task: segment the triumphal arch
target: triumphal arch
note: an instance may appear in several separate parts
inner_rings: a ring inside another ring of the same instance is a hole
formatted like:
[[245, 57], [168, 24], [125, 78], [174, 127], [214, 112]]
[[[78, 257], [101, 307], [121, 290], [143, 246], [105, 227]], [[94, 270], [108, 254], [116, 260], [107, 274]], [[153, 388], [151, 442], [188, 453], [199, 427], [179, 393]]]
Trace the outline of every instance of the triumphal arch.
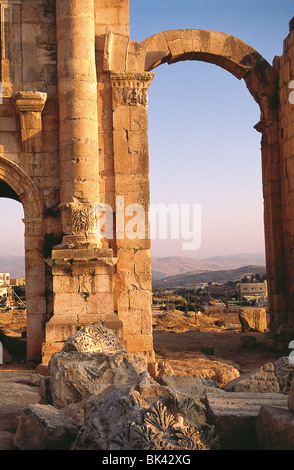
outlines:
[[[294, 21], [290, 21], [290, 35], [285, 39], [283, 56], [275, 58], [272, 66], [255, 50], [240, 40], [225, 33], [197, 29], [160, 32], [139, 43], [130, 38], [128, 0], [0, 0], [1, 14], [1, 79], [3, 95], [0, 106], [0, 195], [20, 200], [24, 208], [27, 297], [27, 359], [47, 362], [52, 353], [62, 348], [65, 340], [83, 326], [101, 322], [116, 332], [130, 352], [143, 352], [153, 362], [150, 240], [148, 236], [148, 216], [139, 236], [134, 237], [128, 227], [129, 215], [121, 219], [122, 208], [140, 204], [148, 213], [149, 199], [148, 133], [148, 89], [160, 64], [188, 60], [204, 61], [222, 67], [240, 80], [244, 80], [252, 97], [260, 105], [260, 120], [255, 127], [261, 135], [267, 274], [270, 295], [271, 339], [280, 348], [289, 340], [294, 338], [294, 113], [294, 98], [290, 93], [294, 86]], [[114, 236], [97, 237], [97, 222], [106, 206], [113, 209], [107, 215]]]

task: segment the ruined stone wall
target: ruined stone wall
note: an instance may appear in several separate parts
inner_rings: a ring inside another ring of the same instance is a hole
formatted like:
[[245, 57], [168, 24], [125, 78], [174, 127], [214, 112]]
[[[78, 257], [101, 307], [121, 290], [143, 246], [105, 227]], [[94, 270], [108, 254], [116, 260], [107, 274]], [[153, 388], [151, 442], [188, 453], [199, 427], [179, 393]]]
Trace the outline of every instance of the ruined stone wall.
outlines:
[[[282, 57], [280, 59], [279, 70], [279, 92], [280, 104], [279, 123], [281, 158], [281, 174], [282, 182], [281, 186], [283, 205], [283, 232], [280, 243], [283, 243], [284, 249], [285, 281], [284, 289], [285, 294], [284, 298], [286, 315], [276, 317], [277, 331], [281, 339], [288, 348], [289, 341], [294, 339], [294, 272], [293, 268], [294, 260], [294, 175], [294, 100], [291, 96], [291, 91], [294, 87], [294, 25], [293, 19], [290, 23], [290, 33], [284, 41], [284, 48]], [[288, 333], [284, 332], [288, 329]]]
[[[151, 264], [148, 211], [150, 199], [148, 130], [148, 90], [155, 74], [149, 72], [162, 63], [184, 60], [199, 60], [219, 65], [240, 79], [244, 79], [251, 94], [261, 107], [261, 119], [255, 128], [262, 133], [262, 156], [267, 266], [273, 333], [277, 333], [281, 326], [294, 327], [294, 274], [293, 270], [294, 204], [294, 135], [293, 130], [294, 104], [289, 101], [289, 84], [294, 78], [294, 44], [293, 29], [285, 41], [283, 58], [273, 68], [252, 48], [238, 39], [224, 33], [196, 30], [177, 30], [160, 33], [139, 43], [130, 38], [129, 15], [129, 0], [0, 0], [1, 26], [1, 77], [4, 99], [0, 107], [0, 181], [7, 183], [15, 192], [24, 206], [28, 321], [28, 359], [39, 359], [42, 350], [44, 362], [48, 361], [52, 353], [61, 348], [68, 337], [85, 325], [101, 322], [115, 331], [129, 351], [143, 353], [153, 362]], [[113, 236], [99, 240], [95, 234], [96, 208], [107, 204], [113, 211]], [[143, 215], [137, 212], [139, 228], [129, 224], [136, 215], [136, 205], [143, 209]], [[277, 93], [280, 76], [280, 109]]]
[[[22, 2], [17, 0], [11, 0], [7, 2], [1, 2], [1, 39], [2, 49], [1, 72], [4, 102], [1, 106], [1, 155], [18, 164], [32, 180], [36, 186], [43, 193], [46, 209], [51, 209], [59, 205], [58, 122], [56, 48], [55, 2], [51, 0], [44, 1], [40, 0]], [[30, 110], [30, 96], [24, 96], [22, 111], [15, 105], [15, 94], [22, 91], [33, 92], [43, 92], [47, 95], [44, 99], [45, 105], [42, 111]], [[34, 116], [34, 112], [42, 113], [42, 122], [40, 116]]]

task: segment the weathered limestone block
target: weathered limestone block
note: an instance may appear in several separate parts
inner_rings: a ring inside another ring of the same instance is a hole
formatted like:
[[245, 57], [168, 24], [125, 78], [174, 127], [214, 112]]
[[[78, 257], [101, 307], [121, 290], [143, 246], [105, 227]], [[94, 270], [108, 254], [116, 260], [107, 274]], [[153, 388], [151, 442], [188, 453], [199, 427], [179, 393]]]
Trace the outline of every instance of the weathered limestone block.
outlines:
[[67, 352], [74, 351], [84, 353], [89, 352], [96, 353], [101, 352], [105, 353], [126, 352], [125, 348], [123, 347], [118, 339], [112, 331], [105, 327], [101, 325], [94, 325], [90, 326], [87, 326], [83, 328], [77, 333], [68, 338], [63, 350]]
[[280, 392], [284, 394], [289, 394], [292, 382], [292, 380], [294, 376], [294, 364], [290, 364], [289, 359], [289, 357], [285, 356], [284, 356], [274, 363], [274, 371], [278, 381], [279, 382]]
[[14, 444], [21, 450], [69, 450], [72, 443], [78, 433], [78, 429], [72, 419], [64, 415], [63, 413], [52, 406], [39, 404], [35, 405], [28, 405], [23, 411], [18, 420], [18, 424], [14, 440]]
[[216, 439], [213, 427], [207, 426], [205, 422], [205, 409], [199, 401], [190, 396], [169, 389], [158, 384], [146, 373], [137, 384], [127, 385], [115, 385], [87, 401], [85, 405], [85, 420], [72, 449], [77, 450], [134, 450], [161, 449], [170, 450], [177, 449], [206, 450], [214, 448]]
[[[74, 334], [83, 326], [101, 323], [115, 331], [116, 335], [122, 338], [123, 334], [123, 323], [114, 312], [113, 279], [113, 273], [116, 260], [112, 255], [112, 250], [106, 249], [81, 249], [57, 249], [52, 252], [52, 264], [54, 299], [54, 315], [46, 325], [46, 344], [56, 344], [56, 349], [52, 352], [57, 352], [59, 343], [66, 341], [68, 337]], [[47, 359], [49, 354], [43, 346], [43, 351]]]
[[199, 377], [192, 377], [188, 376], [184, 377], [173, 375], [164, 374], [160, 376], [160, 383], [176, 391], [188, 394], [196, 398], [200, 399], [205, 397], [206, 392], [219, 388], [216, 382], [207, 378]]
[[16, 423], [17, 419], [21, 414], [24, 408], [28, 404], [35, 404], [39, 402], [39, 396], [38, 389], [35, 385], [36, 374], [32, 374], [32, 372], [18, 371], [11, 372], [2, 370], [0, 376], [0, 450], [11, 450], [15, 449], [14, 443], [13, 443], [16, 430]]
[[252, 331], [263, 332], [267, 330], [267, 325], [266, 310], [263, 308], [244, 308], [239, 313], [239, 318], [243, 332]]
[[217, 392], [208, 392], [206, 395], [206, 402], [208, 413], [208, 422], [215, 426], [216, 433], [220, 436], [220, 443], [222, 450], [248, 450], [257, 448], [257, 444], [255, 432], [256, 420], [262, 406], [267, 405], [285, 408], [287, 407], [287, 396], [280, 394], [270, 394], [264, 393], [260, 394], [252, 393], [240, 393], [219, 391]]
[[280, 408], [273, 406], [262, 406], [258, 415], [256, 422], [256, 433], [258, 445], [261, 450], [294, 450], [294, 413], [285, 408]]
[[274, 366], [271, 362], [263, 366], [259, 369], [245, 375], [243, 375], [225, 385], [223, 389], [228, 392], [239, 392], [262, 393], [280, 393], [279, 385], [278, 381], [274, 373]]
[[199, 368], [199, 372], [197, 372], [198, 377], [199, 376], [207, 377], [217, 382], [219, 386], [224, 386], [229, 382], [239, 377], [240, 375], [239, 371], [233, 366], [229, 364], [224, 363], [217, 361], [208, 361], [210, 362], [205, 361], [203, 365], [202, 363]]
[[147, 367], [146, 359], [142, 356], [138, 355], [132, 355], [125, 352], [111, 353], [81, 353], [73, 351], [69, 352], [62, 351], [53, 354], [50, 363], [50, 388], [52, 403], [58, 409], [70, 404], [76, 403], [92, 396], [100, 393], [114, 383], [129, 384], [136, 382], [142, 372], [146, 371]]
[[128, 38], [130, 33], [129, 26], [129, 0], [121, 0], [113, 2], [113, 0], [105, 0], [102, 2], [95, 2], [95, 10], [97, 15], [95, 23], [96, 27], [96, 34], [105, 34], [105, 29], [107, 25], [107, 30], [109, 30], [109, 25], [111, 25], [114, 32], [115, 32], [121, 36], [125, 36]]

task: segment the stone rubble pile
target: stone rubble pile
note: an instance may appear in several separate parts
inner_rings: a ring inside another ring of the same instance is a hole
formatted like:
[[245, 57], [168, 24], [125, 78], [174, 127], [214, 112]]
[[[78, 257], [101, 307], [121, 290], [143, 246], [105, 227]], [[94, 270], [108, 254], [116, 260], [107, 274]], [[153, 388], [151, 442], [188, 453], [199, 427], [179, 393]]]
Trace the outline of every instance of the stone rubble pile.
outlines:
[[[53, 354], [49, 366], [50, 375], [43, 372], [39, 383], [40, 403], [26, 406], [18, 419], [14, 442], [17, 449], [28, 450], [63, 449], [68, 450], [165, 450], [187, 449], [192, 450], [272, 448], [294, 448], [294, 386], [288, 387], [294, 374], [294, 368], [286, 358], [282, 358], [275, 364], [266, 364], [257, 370], [233, 380], [221, 389], [215, 381], [201, 377], [182, 377], [175, 375], [168, 364], [162, 363], [149, 368], [143, 356], [129, 353], [123, 348], [114, 333], [100, 324], [85, 328], [69, 339], [62, 351]], [[288, 432], [286, 440], [278, 437]]]

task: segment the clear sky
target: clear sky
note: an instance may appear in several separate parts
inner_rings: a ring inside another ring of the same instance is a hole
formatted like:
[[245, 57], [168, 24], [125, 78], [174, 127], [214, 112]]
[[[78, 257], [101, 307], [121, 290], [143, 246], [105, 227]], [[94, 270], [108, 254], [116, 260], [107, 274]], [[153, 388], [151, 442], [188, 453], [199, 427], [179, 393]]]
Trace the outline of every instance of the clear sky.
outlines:
[[[18, 202], [4, 198], [0, 198], [0, 218], [1, 222], [0, 239], [0, 256], [5, 255], [10, 256], [24, 256], [24, 224], [22, 221], [24, 214], [22, 205]], [[1, 273], [1, 266], [0, 271]]]
[[[238, 253], [259, 253], [264, 251], [262, 184], [261, 175], [260, 134], [252, 128], [259, 120], [259, 108], [246, 88], [244, 81], [240, 81], [224, 70], [211, 64], [189, 61], [171, 65], [162, 65], [154, 70], [155, 76], [149, 91], [149, 128], [151, 199], [152, 204], [200, 204], [202, 213], [201, 222], [201, 247], [194, 251], [182, 251], [182, 241], [152, 241], [152, 252], [154, 256], [181, 256], [199, 258]], [[131, 39], [140, 41], [160, 31], [185, 28], [206, 29], [225, 32], [237, 37], [256, 49], [271, 63], [275, 55], [282, 54], [283, 40], [289, 33], [288, 23], [294, 14], [293, 0], [150, 0], [130, 0]], [[0, 242], [0, 254], [23, 254], [23, 207], [14, 201], [0, 199], [1, 229]]]
[[[226, 71], [214, 65], [193, 61], [188, 61], [170, 65], [164, 64], [153, 70], [155, 77], [149, 89], [149, 124], [151, 199], [152, 204], [186, 203], [201, 204], [201, 247], [195, 251], [182, 251], [182, 241], [152, 241], [152, 254], [159, 257], [175, 255], [198, 258], [239, 253], [264, 253], [263, 207], [260, 146], [260, 135], [253, 127], [260, 119], [260, 110], [247, 89], [244, 80], [240, 81]], [[282, 55], [283, 39], [289, 34], [289, 22], [294, 14], [293, 0], [151, 0], [130, 0], [131, 38], [140, 41], [158, 32], [171, 29], [206, 29], [225, 32], [239, 38], [260, 52], [270, 64], [277, 54]]]

